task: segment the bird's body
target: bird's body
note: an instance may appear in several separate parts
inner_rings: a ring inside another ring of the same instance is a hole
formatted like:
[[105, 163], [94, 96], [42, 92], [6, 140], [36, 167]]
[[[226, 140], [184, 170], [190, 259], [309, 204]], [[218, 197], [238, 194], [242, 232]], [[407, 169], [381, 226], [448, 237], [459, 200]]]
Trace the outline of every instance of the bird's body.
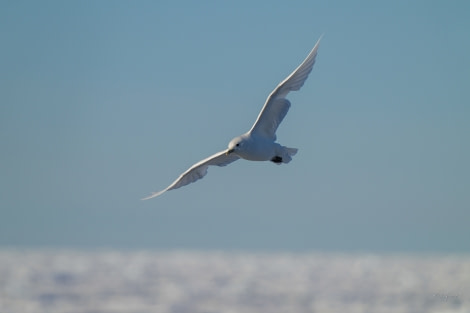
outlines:
[[[232, 153], [232, 150], [241, 158], [252, 161], [272, 161], [276, 163], [288, 163], [290, 160], [289, 156], [293, 156], [298, 149], [284, 147], [270, 138], [264, 137], [256, 133], [248, 132], [240, 136], [234, 138], [229, 144], [229, 148], [228, 153]], [[280, 158], [282, 162], [272, 160], [277, 160]]]
[[195, 164], [177, 178], [172, 184], [162, 191], [156, 192], [143, 199], [144, 200], [156, 197], [167, 191], [181, 187], [193, 182], [205, 176], [209, 165], [225, 166], [241, 158], [252, 161], [271, 161], [277, 164], [285, 163], [289, 163], [298, 150], [295, 148], [290, 148], [283, 146], [276, 142], [276, 130], [286, 115], [290, 107], [290, 102], [285, 98], [290, 91], [300, 90], [312, 69], [314, 65], [320, 38], [304, 61], [285, 79], [271, 92], [266, 101], [252, 128], [246, 133], [232, 139], [228, 145], [228, 149], [219, 152]]

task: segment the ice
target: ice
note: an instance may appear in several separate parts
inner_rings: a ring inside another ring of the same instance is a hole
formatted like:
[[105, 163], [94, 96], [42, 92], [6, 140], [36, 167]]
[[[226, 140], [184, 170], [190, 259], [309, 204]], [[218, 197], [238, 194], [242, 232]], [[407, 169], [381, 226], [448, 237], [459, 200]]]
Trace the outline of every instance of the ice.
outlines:
[[470, 256], [402, 255], [318, 253], [265, 253], [174, 251], [163, 252], [151, 251], [118, 251], [28, 250], [2, 249], [0, 253], [0, 313], [76, 313], [139, 312], [180, 313], [243, 312], [247, 313], [278, 312], [385, 312], [470, 312]]

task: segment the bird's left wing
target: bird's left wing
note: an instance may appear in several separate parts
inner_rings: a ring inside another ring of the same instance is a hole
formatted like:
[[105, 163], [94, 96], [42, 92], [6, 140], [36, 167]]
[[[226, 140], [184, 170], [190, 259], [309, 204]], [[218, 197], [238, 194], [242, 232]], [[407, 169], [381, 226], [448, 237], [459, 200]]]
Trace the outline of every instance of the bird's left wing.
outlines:
[[156, 197], [169, 190], [176, 189], [186, 185], [194, 182], [204, 177], [207, 173], [208, 166], [212, 165], [217, 166], [225, 166], [239, 159], [239, 157], [233, 153], [227, 154], [227, 150], [223, 150], [195, 164], [182, 174], [169, 186], [163, 190], [153, 193], [149, 196], [142, 199], [143, 200], [150, 199]]
[[250, 132], [275, 140], [276, 138], [275, 132], [290, 108], [290, 102], [285, 98], [290, 91], [297, 91], [302, 87], [313, 67], [321, 38], [319, 39], [311, 51], [302, 63], [286, 78], [274, 89], [268, 97]]

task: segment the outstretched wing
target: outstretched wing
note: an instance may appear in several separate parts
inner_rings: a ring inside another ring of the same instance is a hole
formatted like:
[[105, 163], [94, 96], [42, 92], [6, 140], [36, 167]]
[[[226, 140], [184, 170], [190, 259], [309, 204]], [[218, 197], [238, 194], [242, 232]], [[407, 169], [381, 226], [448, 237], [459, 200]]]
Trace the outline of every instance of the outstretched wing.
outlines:
[[290, 102], [285, 98], [290, 91], [297, 91], [302, 87], [313, 67], [321, 38], [321, 37], [303, 62], [285, 79], [274, 89], [268, 97], [262, 109], [250, 131], [252, 133], [256, 133], [262, 136], [275, 140], [276, 138], [275, 132], [290, 108]]
[[225, 150], [217, 153], [195, 164], [182, 174], [169, 186], [163, 190], [153, 193], [149, 196], [142, 199], [143, 200], [150, 199], [156, 197], [169, 190], [176, 189], [194, 182], [204, 177], [207, 173], [208, 166], [212, 165], [217, 166], [225, 166], [239, 159], [239, 157], [233, 153], [227, 155]]

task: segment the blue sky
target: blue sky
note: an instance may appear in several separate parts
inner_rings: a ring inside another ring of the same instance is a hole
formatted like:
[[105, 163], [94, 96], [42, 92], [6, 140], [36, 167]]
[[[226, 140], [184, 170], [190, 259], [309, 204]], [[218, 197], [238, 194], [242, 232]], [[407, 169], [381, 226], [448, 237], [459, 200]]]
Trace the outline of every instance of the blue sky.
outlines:
[[[234, 2], [150, 1], [4, 2], [0, 3], [0, 81], [0, 246], [124, 247], [129, 248], [194, 249], [470, 252], [470, 217], [470, 88], [470, 4], [466, 1], [411, 1], [376, 2], [362, 1]], [[300, 150], [289, 165], [240, 161], [223, 168], [210, 168], [205, 179], [143, 203], [140, 198], [167, 186], [183, 171], [196, 162], [226, 147], [229, 140], [250, 128], [270, 91], [303, 60], [320, 35], [324, 34], [315, 66], [303, 89], [289, 95], [293, 107], [278, 130], [278, 142]]]

